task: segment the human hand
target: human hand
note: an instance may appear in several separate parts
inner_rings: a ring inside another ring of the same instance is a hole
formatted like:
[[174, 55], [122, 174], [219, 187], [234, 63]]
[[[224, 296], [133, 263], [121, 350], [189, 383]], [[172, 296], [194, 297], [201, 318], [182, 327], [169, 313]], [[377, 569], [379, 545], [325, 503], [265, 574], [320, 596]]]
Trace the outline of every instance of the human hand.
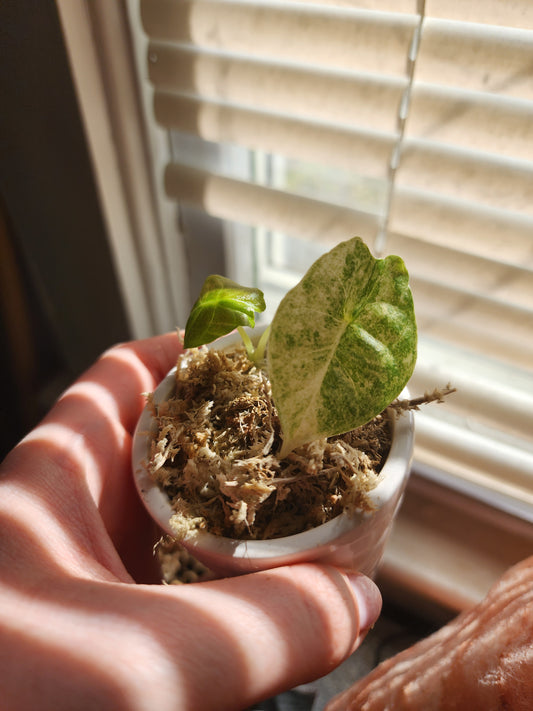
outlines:
[[332, 567], [304, 564], [233, 578], [180, 586], [149, 584], [154, 581], [153, 545], [157, 535], [134, 490], [131, 473], [131, 435], [144, 403], [142, 393], [152, 390], [175, 362], [180, 349], [177, 335], [170, 334], [109, 349], [60, 399], [41, 424], [8, 455], [0, 470], [0, 693], [2, 711], [73, 711], [163, 711], [215, 709], [238, 709], [329, 672], [358, 646], [365, 632], [379, 615], [381, 599], [373, 582], [361, 576], [348, 576]]
[[429, 637], [379, 665], [375, 670], [347, 691], [335, 698], [327, 707], [327, 711], [490, 711], [509, 709], [515, 711], [528, 711], [532, 708], [533, 690], [533, 556], [512, 568], [497, 582], [481, 602]]

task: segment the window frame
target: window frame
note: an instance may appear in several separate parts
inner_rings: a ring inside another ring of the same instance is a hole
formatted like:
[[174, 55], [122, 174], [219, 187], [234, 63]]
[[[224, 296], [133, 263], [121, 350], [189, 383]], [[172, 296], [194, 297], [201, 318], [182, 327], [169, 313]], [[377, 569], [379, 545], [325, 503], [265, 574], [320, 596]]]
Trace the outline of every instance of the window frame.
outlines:
[[187, 261], [182, 237], [180, 236], [177, 206], [165, 196], [160, 176], [162, 163], [168, 157], [168, 137], [150, 118], [148, 93], [139, 80], [146, 51], [135, 2], [108, 2], [104, 0], [57, 0], [57, 5], [103, 214], [106, 223], [109, 242], [132, 336], [139, 339], [173, 328], [183, 321], [190, 307]]

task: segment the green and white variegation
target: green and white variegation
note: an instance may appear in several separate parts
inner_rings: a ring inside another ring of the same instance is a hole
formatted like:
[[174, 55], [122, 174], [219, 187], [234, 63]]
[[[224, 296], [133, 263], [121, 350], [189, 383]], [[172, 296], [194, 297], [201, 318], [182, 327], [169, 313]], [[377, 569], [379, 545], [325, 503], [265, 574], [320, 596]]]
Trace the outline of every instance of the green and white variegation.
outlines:
[[316, 261], [296, 287], [291, 290], [280, 303], [272, 323], [268, 346], [268, 369], [274, 401], [279, 413], [283, 437], [283, 446], [279, 456], [284, 457], [297, 446], [318, 438], [344, 433], [371, 420], [397, 397], [411, 376], [416, 360], [417, 329], [407, 270], [401, 258], [394, 255], [376, 260], [361, 239], [354, 238], [335, 247]]

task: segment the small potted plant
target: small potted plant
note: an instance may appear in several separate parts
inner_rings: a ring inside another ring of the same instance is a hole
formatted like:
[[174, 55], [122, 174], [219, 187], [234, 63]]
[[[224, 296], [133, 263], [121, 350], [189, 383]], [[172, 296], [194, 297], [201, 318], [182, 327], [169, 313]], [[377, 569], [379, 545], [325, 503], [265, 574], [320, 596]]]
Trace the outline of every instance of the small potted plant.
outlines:
[[[355, 238], [338, 245], [315, 262], [297, 286], [283, 298], [269, 327], [255, 328], [255, 313], [265, 310], [263, 294], [218, 276], [208, 277], [189, 318], [184, 335], [185, 350], [176, 366], [149, 398], [134, 436], [133, 463], [138, 491], [156, 522], [216, 574], [231, 575], [302, 561], [319, 560], [373, 575], [380, 558], [407, 480], [413, 449], [413, 401], [398, 399], [412, 373], [416, 359], [416, 323], [406, 267], [397, 255], [375, 260], [362, 240]], [[421, 400], [441, 399], [439, 393]]]

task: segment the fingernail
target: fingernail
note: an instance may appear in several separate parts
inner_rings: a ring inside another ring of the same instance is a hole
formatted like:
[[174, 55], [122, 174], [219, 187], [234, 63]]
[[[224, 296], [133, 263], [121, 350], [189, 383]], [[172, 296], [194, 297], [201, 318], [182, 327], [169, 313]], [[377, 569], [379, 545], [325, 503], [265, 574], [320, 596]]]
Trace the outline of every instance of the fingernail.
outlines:
[[370, 628], [377, 620], [380, 614], [382, 606], [382, 598], [379, 589], [371, 579], [361, 574], [348, 574], [347, 578], [355, 594], [357, 601], [359, 612], [359, 623], [360, 631], [364, 631]]

